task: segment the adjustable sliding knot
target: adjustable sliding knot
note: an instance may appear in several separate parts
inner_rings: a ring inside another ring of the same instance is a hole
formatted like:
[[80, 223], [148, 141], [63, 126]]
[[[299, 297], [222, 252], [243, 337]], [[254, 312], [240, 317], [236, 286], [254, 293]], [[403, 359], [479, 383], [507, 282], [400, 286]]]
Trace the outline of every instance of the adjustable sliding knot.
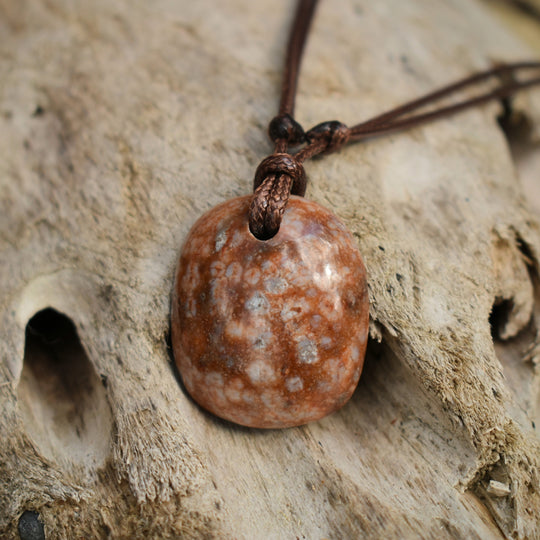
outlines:
[[351, 130], [344, 124], [338, 121], [327, 121], [317, 125], [308, 131], [305, 135], [306, 139], [310, 145], [314, 145], [322, 147], [319, 153], [329, 153], [337, 150], [347, 143], [351, 136]]
[[306, 178], [303, 166], [294, 156], [284, 153], [277, 153], [265, 158], [256, 170], [254, 181], [254, 193], [249, 210], [249, 227], [253, 235], [262, 240], [266, 240], [272, 237], [278, 232], [285, 207], [291, 194], [301, 196], [305, 195], [306, 185]]
[[275, 143], [281, 141], [285, 142], [289, 145], [295, 146], [305, 142], [305, 134], [301, 125], [295, 120], [294, 120], [290, 114], [285, 113], [274, 117], [270, 122], [268, 131], [270, 139]]

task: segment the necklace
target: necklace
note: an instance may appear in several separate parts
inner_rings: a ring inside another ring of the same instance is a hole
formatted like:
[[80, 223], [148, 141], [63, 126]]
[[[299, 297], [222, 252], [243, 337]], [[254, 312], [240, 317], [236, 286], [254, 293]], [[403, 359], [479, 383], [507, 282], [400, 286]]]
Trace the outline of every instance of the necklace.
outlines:
[[[356, 388], [362, 370], [368, 334], [369, 310], [366, 271], [353, 237], [336, 216], [318, 204], [304, 199], [306, 180], [303, 162], [314, 156], [335, 151], [345, 144], [413, 127], [495, 99], [506, 100], [517, 91], [540, 83], [540, 76], [517, 81], [517, 73], [540, 69], [540, 62], [524, 62], [500, 65], [486, 71], [472, 75], [352, 127], [337, 121], [323, 122], [306, 132], [294, 118], [294, 101], [301, 58], [317, 0], [299, 0], [289, 39], [279, 112], [269, 125], [269, 135], [275, 146], [274, 153], [262, 161], [255, 173], [254, 194], [227, 201], [212, 209], [198, 220], [189, 233], [181, 252], [176, 273], [172, 299], [171, 324], [173, 353], [185, 387], [197, 403], [217, 416], [242, 425], [261, 428], [278, 428], [299, 425], [322, 418], [343, 406]], [[491, 79], [500, 80], [495, 88], [470, 98], [422, 112], [424, 107]]]

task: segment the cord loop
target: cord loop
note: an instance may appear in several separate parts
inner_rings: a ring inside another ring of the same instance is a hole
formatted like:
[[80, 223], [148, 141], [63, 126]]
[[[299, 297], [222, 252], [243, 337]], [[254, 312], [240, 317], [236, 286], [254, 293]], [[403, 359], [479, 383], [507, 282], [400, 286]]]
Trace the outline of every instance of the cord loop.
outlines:
[[300, 196], [304, 196], [307, 182], [304, 167], [294, 156], [286, 153], [275, 153], [264, 159], [259, 165], [255, 174], [253, 186], [254, 192], [269, 176], [287, 176], [291, 178], [291, 194]]
[[253, 235], [259, 239], [264, 240], [271, 238], [278, 232], [286, 205], [291, 194], [304, 196], [306, 188], [306, 175], [302, 164], [291, 155], [284, 153], [276, 153], [264, 159], [257, 169], [254, 180], [254, 193], [249, 210], [249, 228]]

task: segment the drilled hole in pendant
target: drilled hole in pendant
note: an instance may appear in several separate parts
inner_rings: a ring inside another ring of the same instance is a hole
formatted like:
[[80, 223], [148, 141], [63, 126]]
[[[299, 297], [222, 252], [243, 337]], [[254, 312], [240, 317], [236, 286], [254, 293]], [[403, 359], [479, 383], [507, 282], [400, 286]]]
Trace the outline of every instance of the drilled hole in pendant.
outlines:
[[271, 239], [276, 236], [276, 235], [279, 231], [279, 226], [276, 230], [268, 232], [267, 234], [261, 233], [259, 233], [253, 230], [252, 227], [251, 222], [249, 225], [249, 230], [252, 236], [256, 239], [262, 241], [267, 241]]

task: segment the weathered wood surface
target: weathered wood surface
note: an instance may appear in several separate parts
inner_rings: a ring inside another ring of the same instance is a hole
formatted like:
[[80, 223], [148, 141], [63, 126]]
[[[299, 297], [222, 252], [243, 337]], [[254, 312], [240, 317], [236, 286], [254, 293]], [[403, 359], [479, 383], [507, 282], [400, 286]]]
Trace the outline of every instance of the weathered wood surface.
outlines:
[[[526, 118], [512, 136], [513, 153], [497, 123], [497, 103], [408, 133], [356, 145], [308, 165], [308, 196], [334, 210], [356, 235], [369, 272], [373, 338], [360, 384], [351, 402], [336, 415], [304, 427], [274, 432], [243, 429], [219, 421], [197, 408], [183, 392], [172, 370], [166, 342], [172, 276], [178, 251], [192, 222], [205, 210], [230, 197], [248, 193], [256, 164], [271, 151], [264, 128], [275, 112], [285, 38], [293, 11], [290, 2], [127, 2], [50, 0], [39, 2], [1, 0], [0, 5], [0, 224], [0, 316], [2, 331], [0, 374], [0, 529], [7, 538], [17, 537], [17, 521], [24, 510], [38, 511], [48, 538], [199, 538], [540, 538], [539, 425], [539, 318], [540, 202], [532, 195], [539, 171], [540, 91], [527, 92], [513, 103]], [[297, 116], [305, 127], [334, 118], [353, 123], [495, 61], [529, 58], [536, 52], [484, 4], [468, 0], [344, 1], [321, 4], [301, 74]], [[74, 323], [82, 348], [70, 327], [47, 311], [26, 327], [32, 316], [48, 307], [66, 315]], [[489, 320], [494, 305], [499, 305], [491, 319], [503, 340], [494, 347]]]

